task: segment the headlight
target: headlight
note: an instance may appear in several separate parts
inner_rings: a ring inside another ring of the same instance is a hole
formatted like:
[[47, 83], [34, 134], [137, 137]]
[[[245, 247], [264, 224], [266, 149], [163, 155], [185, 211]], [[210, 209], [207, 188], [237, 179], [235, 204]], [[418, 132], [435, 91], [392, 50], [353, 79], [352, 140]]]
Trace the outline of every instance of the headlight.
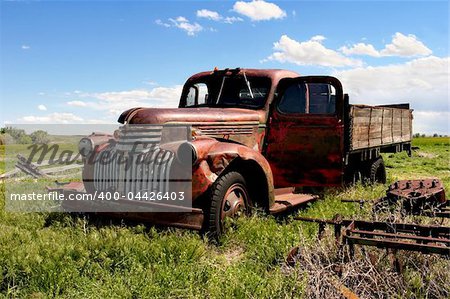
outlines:
[[93, 152], [94, 146], [92, 139], [85, 137], [80, 140], [78, 147], [79, 152], [83, 157], [87, 157], [88, 156]]
[[179, 147], [177, 151], [177, 158], [180, 163], [186, 165], [194, 165], [197, 161], [198, 157], [196, 148], [195, 147], [192, 143], [188, 142], [183, 142]]
[[79, 152], [83, 157], [87, 157], [87, 156], [91, 155], [96, 148], [97, 147], [106, 143], [111, 142], [114, 140], [112, 135], [101, 133], [97, 133], [93, 132], [90, 136], [82, 138], [80, 141], [78, 146]]

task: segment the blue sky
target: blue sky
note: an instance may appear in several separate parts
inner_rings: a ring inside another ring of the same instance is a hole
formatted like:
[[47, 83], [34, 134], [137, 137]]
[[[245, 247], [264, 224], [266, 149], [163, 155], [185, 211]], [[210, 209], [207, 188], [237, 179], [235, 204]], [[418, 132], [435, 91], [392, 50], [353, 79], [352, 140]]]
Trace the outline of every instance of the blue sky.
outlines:
[[49, 122], [75, 123], [80, 122], [115, 122], [120, 111], [138, 105], [161, 107], [175, 105], [180, 89], [186, 78], [193, 73], [218, 67], [285, 68], [304, 74], [330, 74], [341, 78], [352, 102], [373, 104], [410, 101], [416, 111], [415, 132], [449, 134], [448, 81], [448, 54], [449, 26], [447, 1], [402, 1], [398, 2], [376, 1], [244, 1], [138, 1], [61, 2], [55, 1], [1, 1], [0, 22], [1, 45], [0, 94], [2, 104], [0, 123]]

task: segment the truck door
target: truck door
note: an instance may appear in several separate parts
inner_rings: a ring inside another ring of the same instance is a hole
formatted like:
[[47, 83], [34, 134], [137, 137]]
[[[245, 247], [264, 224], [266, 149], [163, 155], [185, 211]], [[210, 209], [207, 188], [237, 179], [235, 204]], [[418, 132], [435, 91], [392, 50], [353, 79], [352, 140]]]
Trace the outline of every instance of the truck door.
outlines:
[[334, 77], [322, 76], [303, 77], [282, 79], [278, 85], [276, 95], [271, 107], [265, 150], [265, 154], [272, 168], [274, 179], [275, 187], [306, 186], [341, 186], [343, 174], [343, 157], [344, 145], [343, 136], [344, 130], [343, 111], [344, 99], [341, 82]]

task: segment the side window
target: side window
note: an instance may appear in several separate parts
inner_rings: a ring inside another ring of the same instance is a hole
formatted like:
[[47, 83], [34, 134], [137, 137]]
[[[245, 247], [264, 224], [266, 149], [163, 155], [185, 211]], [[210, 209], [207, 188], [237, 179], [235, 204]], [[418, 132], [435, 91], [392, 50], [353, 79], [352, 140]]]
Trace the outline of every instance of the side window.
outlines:
[[208, 90], [207, 85], [203, 83], [198, 83], [200, 84], [196, 84], [196, 85], [198, 89], [198, 104], [203, 104], [207, 103], [208, 95]]
[[336, 98], [336, 94], [335, 90], [333, 86], [329, 84], [319, 83], [308, 83], [309, 99], [309, 113], [314, 114], [335, 114]]
[[206, 84], [202, 83], [198, 83], [191, 86], [188, 93], [186, 97], [186, 107], [187, 107], [204, 104], [207, 103], [208, 95], [208, 89]]
[[278, 105], [279, 111], [285, 113], [306, 113], [306, 93], [305, 84], [295, 83], [288, 87], [285, 91]]
[[191, 87], [190, 88], [186, 98], [186, 106], [192, 106], [196, 104], [197, 92], [197, 88], [193, 86]]

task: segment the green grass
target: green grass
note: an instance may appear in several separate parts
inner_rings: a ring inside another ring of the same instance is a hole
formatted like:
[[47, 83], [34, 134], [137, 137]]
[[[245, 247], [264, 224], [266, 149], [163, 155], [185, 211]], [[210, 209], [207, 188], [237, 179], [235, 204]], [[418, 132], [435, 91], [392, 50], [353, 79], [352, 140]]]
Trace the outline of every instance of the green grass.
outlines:
[[413, 158], [410, 158], [404, 153], [386, 156], [385, 155], [388, 174], [394, 179], [433, 177], [437, 177], [443, 182], [447, 190], [450, 190], [450, 137], [440, 137], [438, 138], [421, 138], [413, 139], [413, 146], [419, 147], [419, 149], [413, 151]]
[[[282, 219], [259, 215], [237, 221], [236, 227], [229, 231], [223, 238], [220, 245], [211, 244], [196, 232], [186, 230], [149, 228], [141, 225], [129, 226], [117, 224], [96, 227], [82, 219], [74, 219], [65, 214], [33, 213], [13, 213], [4, 211], [5, 184], [2, 182], [0, 222], [0, 293], [7, 297], [30, 298], [97, 298], [101, 297], [146, 298], [235, 298], [278, 298], [309, 297], [308, 282], [312, 276], [299, 267], [286, 272], [284, 261], [290, 248], [297, 245], [313, 250], [319, 244], [316, 239], [317, 228], [314, 224], [292, 221], [292, 216]], [[390, 181], [404, 178], [437, 177], [443, 180], [446, 187], [450, 190], [449, 152], [450, 144], [449, 138], [420, 138], [414, 140], [414, 145], [420, 147], [412, 159], [403, 154], [385, 156]], [[428, 288], [432, 282], [449, 295], [450, 262], [442, 258], [407, 254], [415, 258], [411, 263], [407, 260], [405, 270], [400, 277], [395, 276], [405, 289], [397, 296], [405, 298], [430, 296]], [[330, 218], [339, 213], [346, 217], [369, 218], [370, 206], [360, 210], [357, 204], [340, 203], [340, 198], [375, 199], [384, 193], [386, 186], [378, 185], [366, 188], [360, 185], [344, 190], [332, 190], [327, 192], [323, 201], [316, 202], [307, 209], [299, 212], [302, 216]], [[391, 276], [387, 260], [379, 266], [382, 275]], [[427, 265], [429, 272], [423, 273], [412, 265]], [[352, 290], [357, 293], [364, 285]], [[364, 256], [359, 252], [358, 260]], [[331, 231], [327, 239], [331, 238]]]

